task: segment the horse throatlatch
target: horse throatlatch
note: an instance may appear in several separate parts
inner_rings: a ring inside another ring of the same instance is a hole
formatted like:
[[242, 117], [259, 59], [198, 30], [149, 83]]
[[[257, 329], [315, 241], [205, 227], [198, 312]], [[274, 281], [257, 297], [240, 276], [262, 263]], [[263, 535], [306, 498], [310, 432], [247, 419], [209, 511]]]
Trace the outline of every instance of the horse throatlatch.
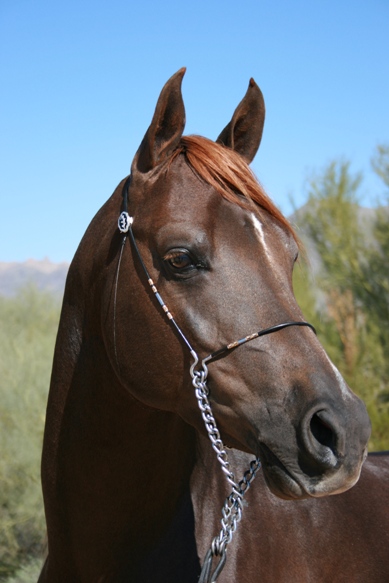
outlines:
[[[226, 498], [222, 510], [221, 528], [220, 532], [213, 540], [204, 560], [199, 583], [215, 583], [225, 565], [227, 556], [227, 548], [242, 517], [243, 505], [243, 499], [261, 465], [259, 458], [255, 458], [241, 480], [237, 482], [229, 464], [227, 452], [220, 435], [209, 401], [209, 390], [207, 386], [208, 369], [207, 364], [216, 358], [254, 339], [283, 329], [292, 326], [307, 326], [317, 333], [312, 325], [304, 321], [294, 321], [282, 323], [256, 332], [229, 344], [212, 353], [202, 360], [200, 368], [196, 368], [199, 362], [199, 358], [196, 352], [175, 320], [158, 291], [151, 277], [143, 260], [136, 242], [132, 228], [133, 218], [127, 213], [128, 203], [128, 192], [131, 176], [129, 176], [124, 186], [123, 193], [123, 210], [118, 219], [118, 227], [123, 236], [121, 251], [118, 264], [115, 286], [115, 301], [122, 254], [128, 233], [137, 256], [144, 271], [148, 282], [161, 308], [168, 320], [176, 330], [188, 348], [193, 359], [190, 372], [199, 408], [211, 443], [226, 479], [231, 489], [230, 495]], [[115, 313], [114, 310], [114, 339], [116, 355]]]

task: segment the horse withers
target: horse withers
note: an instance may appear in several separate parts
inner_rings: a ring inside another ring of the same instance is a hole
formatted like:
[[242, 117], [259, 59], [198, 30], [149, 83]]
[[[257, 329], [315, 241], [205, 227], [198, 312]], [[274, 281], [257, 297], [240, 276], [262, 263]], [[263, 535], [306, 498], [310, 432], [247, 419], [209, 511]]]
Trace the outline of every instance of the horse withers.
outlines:
[[[181, 91], [183, 68], [163, 87], [153, 118], [133, 162], [130, 178], [123, 180], [92, 221], [81, 242], [69, 270], [56, 345], [47, 413], [42, 463], [42, 478], [48, 534], [48, 554], [39, 583], [76, 582], [193, 583], [199, 581], [285, 583], [352, 581], [379, 583], [389, 579], [388, 554], [388, 457], [369, 457], [356, 487], [367, 452], [370, 424], [363, 403], [353, 394], [327, 356], [309, 323], [305, 322], [292, 292], [292, 270], [300, 248], [293, 230], [256, 181], [248, 166], [260, 145], [265, 115], [263, 96], [254, 81], [216, 142], [197, 136], [183, 136], [185, 114]], [[232, 486], [223, 519], [237, 518], [221, 541], [224, 563], [201, 569], [212, 541], [219, 540], [221, 508]], [[245, 483], [236, 480], [254, 461], [257, 465]], [[251, 486], [260, 459], [263, 468]]]

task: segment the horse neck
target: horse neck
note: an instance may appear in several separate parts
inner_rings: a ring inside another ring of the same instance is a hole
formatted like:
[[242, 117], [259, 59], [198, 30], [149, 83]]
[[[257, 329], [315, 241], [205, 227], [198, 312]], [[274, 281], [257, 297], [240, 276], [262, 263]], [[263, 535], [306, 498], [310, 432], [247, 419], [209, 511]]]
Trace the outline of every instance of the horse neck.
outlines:
[[[180, 499], [189, 489], [189, 481], [195, 458], [195, 431], [173, 412], [160, 411], [144, 405], [134, 398], [120, 383], [112, 369], [100, 332], [91, 328], [81, 330], [81, 322], [85, 320], [83, 311], [65, 297], [55, 354], [48, 409], [43, 466], [47, 469], [44, 487], [48, 498], [60, 504], [59, 483], [75, 482], [77, 470], [86, 477], [79, 480], [79, 489], [88, 481], [88, 496], [96, 498], [96, 506], [121, 505], [123, 526], [130, 521], [126, 513], [131, 514], [131, 522], [138, 531], [138, 541], [142, 540], [141, 529], [150, 530], [150, 523], [154, 523], [155, 536], [159, 524], [161, 530], [165, 529], [173, 518]], [[63, 459], [63, 451], [70, 467], [60, 466], [58, 460]], [[112, 492], [123, 499], [112, 501]], [[105, 482], [113, 486], [105, 489], [100, 486]], [[93, 464], [89, 463], [90, 453], [93, 449]], [[107, 499], [102, 501], [102, 489]], [[164, 390], [162, 380], [160, 390]]]

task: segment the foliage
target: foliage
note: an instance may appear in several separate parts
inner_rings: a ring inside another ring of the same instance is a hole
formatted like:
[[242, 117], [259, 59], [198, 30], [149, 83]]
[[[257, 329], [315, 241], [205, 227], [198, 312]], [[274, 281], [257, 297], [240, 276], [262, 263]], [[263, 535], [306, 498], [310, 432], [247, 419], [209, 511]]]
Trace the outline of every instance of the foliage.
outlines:
[[372, 160], [372, 166], [377, 175], [380, 177], [389, 190], [389, 145], [387, 144], [385, 145], [378, 145], [376, 152]]
[[6, 579], [6, 583], [36, 583], [39, 577], [42, 566], [42, 558], [33, 558], [27, 562], [22, 564], [18, 569], [11, 577]]
[[0, 446], [0, 579], [10, 574], [30, 555], [41, 556], [45, 542], [45, 526], [39, 473], [44, 418], [54, 343], [59, 317], [59, 304], [50, 296], [29, 286], [13, 298], [0, 297]]
[[[310, 180], [308, 202], [305, 211], [300, 217], [301, 234], [314, 243], [318, 258], [315, 278], [310, 274], [307, 265], [302, 263], [295, 273], [294, 282], [296, 296], [307, 319], [317, 327], [320, 338], [329, 355], [348, 383], [365, 401], [373, 426], [370, 449], [389, 449], [389, 270], [389, 214], [382, 209], [374, 214], [370, 224], [360, 212], [358, 198], [361, 176], [351, 176], [349, 162], [340, 161], [331, 163], [323, 172]], [[384, 169], [388, 170], [389, 151], [380, 147], [376, 164], [382, 178]]]
[[331, 279], [324, 278], [323, 282], [329, 290], [335, 286], [341, 292], [349, 288], [348, 279], [354, 277], [355, 272], [359, 270], [359, 259], [363, 244], [360, 238], [360, 231], [358, 221], [358, 190], [361, 183], [361, 175], [351, 177], [348, 162], [332, 162], [322, 175], [312, 178], [310, 182], [307, 210], [304, 217], [307, 234], [314, 243], [323, 264], [324, 272], [331, 274]]
[[[359, 298], [364, 305], [369, 316], [379, 328], [381, 341], [387, 362], [389, 362], [389, 330], [388, 326], [389, 318], [389, 203], [389, 189], [386, 193], [387, 206], [379, 206], [373, 228], [374, 244], [369, 247], [366, 261], [363, 266], [363, 281], [358, 291]], [[387, 146], [379, 146], [372, 162], [373, 167], [384, 183], [389, 188], [389, 145]]]

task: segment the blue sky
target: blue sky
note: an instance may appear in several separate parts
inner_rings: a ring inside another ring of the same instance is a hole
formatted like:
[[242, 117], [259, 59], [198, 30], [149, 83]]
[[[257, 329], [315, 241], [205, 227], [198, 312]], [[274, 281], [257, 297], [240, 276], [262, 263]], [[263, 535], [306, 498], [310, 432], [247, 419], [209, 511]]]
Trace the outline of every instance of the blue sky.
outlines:
[[368, 207], [383, 188], [370, 169], [370, 159], [377, 144], [389, 142], [389, 0], [329, 0], [325, 2], [276, 0], [211, 0], [194, 2], [133, 0], [69, 0], [60, 3], [49, 0], [0, 0], [0, 201], [0, 261], [20, 261], [47, 257], [54, 261], [70, 261], [90, 220], [128, 171], [133, 157], [151, 119], [159, 92], [167, 79], [182, 66], [187, 67], [183, 88], [187, 117], [186, 133], [198, 133], [215, 139], [228, 121], [245, 92], [251, 75], [264, 92], [267, 112], [263, 142], [252, 167], [270, 195], [286, 214], [291, 213], [290, 195], [299, 207], [306, 201], [306, 178], [339, 156], [351, 160], [353, 172], [364, 171], [363, 202]]

